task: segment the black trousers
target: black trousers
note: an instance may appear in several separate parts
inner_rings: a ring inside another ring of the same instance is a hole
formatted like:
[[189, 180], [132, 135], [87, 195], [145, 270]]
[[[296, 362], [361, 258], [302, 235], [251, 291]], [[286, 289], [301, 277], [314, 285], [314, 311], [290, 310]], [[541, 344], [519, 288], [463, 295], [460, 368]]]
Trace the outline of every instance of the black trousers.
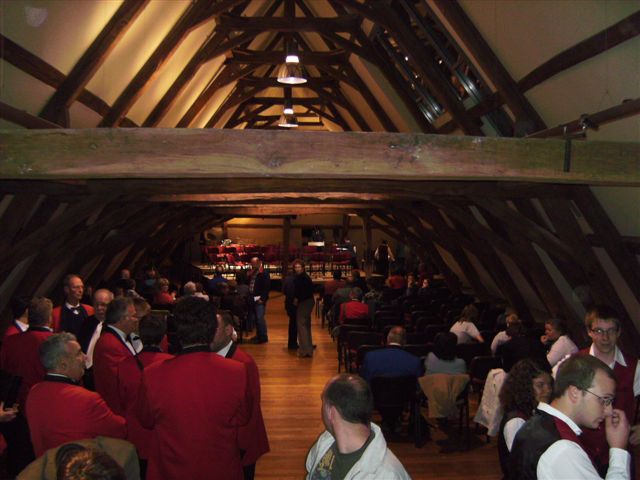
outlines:
[[297, 307], [291, 302], [285, 302], [285, 309], [289, 319], [288, 332], [288, 348], [297, 348], [298, 345], [297, 340]]

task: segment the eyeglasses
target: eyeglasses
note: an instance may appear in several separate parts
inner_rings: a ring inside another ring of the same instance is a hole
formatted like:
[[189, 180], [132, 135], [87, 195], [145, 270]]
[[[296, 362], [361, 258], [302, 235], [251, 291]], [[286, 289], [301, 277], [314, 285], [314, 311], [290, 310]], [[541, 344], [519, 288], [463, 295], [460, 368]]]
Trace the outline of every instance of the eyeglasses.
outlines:
[[610, 336], [618, 333], [618, 329], [616, 328], [604, 329], [600, 328], [591, 329], [592, 333], [598, 336]]
[[611, 406], [614, 401], [615, 401], [615, 397], [603, 397], [596, 394], [587, 389], [582, 389], [583, 391], [591, 394], [595, 396], [599, 399], [600, 404], [604, 407], [606, 407]]

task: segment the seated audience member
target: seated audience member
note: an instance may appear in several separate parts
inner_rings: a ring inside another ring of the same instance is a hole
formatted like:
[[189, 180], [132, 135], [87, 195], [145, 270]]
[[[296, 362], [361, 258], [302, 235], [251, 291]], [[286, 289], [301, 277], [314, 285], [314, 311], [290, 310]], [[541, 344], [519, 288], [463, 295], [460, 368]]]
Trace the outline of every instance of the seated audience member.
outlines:
[[484, 341], [475, 324], [478, 318], [478, 309], [472, 304], [468, 304], [462, 311], [460, 316], [450, 329], [450, 331], [456, 335], [458, 340], [457, 344], [466, 344], [475, 341], [483, 343]]
[[324, 283], [324, 296], [331, 296], [339, 289], [345, 287], [346, 283], [342, 278], [342, 270], [334, 270], [332, 275], [333, 279], [328, 281]]
[[524, 327], [519, 319], [514, 321], [512, 316], [506, 331], [510, 339], [509, 341], [499, 346], [496, 351], [496, 356], [502, 358], [502, 367], [507, 374], [515, 364], [519, 361], [526, 358], [531, 358], [538, 361], [546, 367], [547, 361], [547, 356], [543, 346], [539, 339], [528, 334]]
[[65, 296], [65, 300], [64, 304], [53, 309], [53, 318], [52, 327], [55, 332], [66, 331], [77, 335], [82, 324], [88, 317], [94, 314], [94, 310], [92, 306], [81, 303], [84, 293], [84, 284], [82, 280], [78, 275], [72, 274], [67, 274], [63, 280], [63, 285]]
[[214, 272], [214, 277], [207, 281], [207, 290], [210, 296], [214, 296], [217, 294], [219, 285], [225, 283], [223, 284], [228, 284], [228, 280], [224, 276], [224, 269], [222, 265], [216, 265]]
[[198, 284], [192, 281], [190, 281], [184, 284], [183, 291], [184, 294], [183, 297], [191, 297], [201, 298], [209, 302], [209, 296], [198, 290]]
[[44, 380], [32, 388], [27, 400], [28, 422], [35, 453], [38, 457], [47, 450], [66, 442], [88, 438], [93, 438], [100, 435], [123, 439], [126, 435], [126, 427], [124, 418], [114, 414], [98, 394], [85, 389], [77, 384], [84, 374], [85, 364], [84, 354], [73, 335], [65, 332], [53, 335], [43, 342], [40, 348], [40, 358], [47, 373]]
[[387, 479], [408, 480], [410, 477], [398, 459], [388, 448], [381, 429], [371, 422], [373, 407], [373, 398], [368, 384], [357, 375], [343, 374], [332, 378], [326, 385], [322, 394], [322, 418], [326, 429], [311, 448], [306, 459], [307, 480], [332, 478], [355, 479]]
[[166, 333], [166, 321], [162, 316], [148, 315], [140, 319], [139, 326], [140, 339], [145, 348], [136, 356], [130, 356], [121, 361], [117, 366], [117, 377], [119, 404], [119, 410], [124, 412], [124, 416], [127, 421], [127, 439], [133, 443], [136, 447], [140, 458], [143, 462], [141, 470], [144, 470], [144, 465], [149, 457], [149, 452], [152, 432], [142, 427], [134, 414], [134, 407], [136, 403], [143, 372], [148, 366], [174, 357], [161, 351], [160, 344]]
[[547, 359], [551, 367], [555, 366], [559, 361], [567, 356], [575, 353], [579, 350], [567, 333], [566, 322], [560, 318], [553, 318], [545, 321], [545, 333], [541, 338], [541, 342], [544, 344], [547, 351]]
[[144, 269], [144, 277], [139, 289], [142, 296], [147, 298], [151, 298], [155, 292], [157, 288], [158, 274], [155, 268], [151, 265], [147, 265]]
[[389, 276], [386, 282], [387, 286], [391, 289], [395, 291], [404, 291], [407, 287], [407, 280], [402, 273], [398, 269]]
[[348, 319], [365, 319], [369, 317], [369, 309], [367, 305], [362, 302], [363, 294], [360, 288], [355, 287], [351, 289], [349, 296], [350, 300], [340, 305], [340, 310], [339, 323], [341, 324], [348, 323]]
[[171, 305], [175, 303], [175, 292], [170, 294], [169, 289], [170, 283], [167, 278], [160, 278], [158, 282], [159, 291], [155, 295], [153, 299], [153, 305]]
[[5, 331], [4, 338], [26, 331], [28, 328], [28, 307], [30, 300], [28, 297], [16, 297], [11, 300], [10, 305], [13, 320]]
[[351, 274], [353, 279], [352, 284], [353, 288], [354, 287], [360, 288], [364, 295], [368, 292], [368, 288], [366, 278], [362, 276], [362, 272], [360, 270], [354, 269]]
[[421, 376], [423, 372], [422, 363], [418, 357], [402, 349], [402, 346], [406, 344], [406, 332], [404, 328], [399, 326], [394, 326], [389, 331], [387, 338], [387, 347], [369, 352], [364, 359], [360, 374], [366, 381], [370, 382], [373, 377], [380, 376], [385, 376], [389, 377], [396, 376]]
[[417, 296], [419, 289], [419, 285], [415, 276], [412, 272], [407, 275], [407, 285], [404, 294], [404, 298], [412, 298]]
[[75, 443], [70, 443], [59, 448], [56, 457], [57, 479], [62, 480], [87, 480], [91, 479], [110, 480], [125, 480], [127, 479], [124, 469], [111, 457], [106, 452], [96, 449], [87, 448]]
[[248, 384], [246, 367], [242, 363], [224, 358], [210, 351], [210, 345], [214, 338], [217, 327], [216, 310], [214, 305], [200, 298], [189, 297], [178, 302], [174, 311], [176, 334], [183, 349], [176, 357], [151, 365], [144, 370], [140, 392], [136, 406], [136, 413], [142, 426], [153, 430], [153, 439], [148, 464], [147, 479], [237, 479], [243, 477], [242, 456], [237, 440], [237, 428], [249, 423], [252, 407]]
[[502, 359], [502, 364], [505, 372], [509, 372], [513, 365], [522, 359], [529, 358], [539, 360], [543, 365], [547, 363], [545, 349], [538, 339], [528, 334], [519, 319], [514, 322], [512, 318], [507, 329], [507, 333], [509, 340], [498, 347], [495, 354]]
[[456, 335], [450, 332], [440, 332], [435, 338], [433, 352], [428, 353], [425, 363], [425, 374], [436, 374], [440, 373], [449, 374], [462, 374], [467, 372], [466, 364], [464, 360], [456, 357], [456, 351], [457, 339]]
[[499, 459], [504, 476], [507, 477], [508, 473], [509, 457], [516, 434], [525, 423], [533, 414], [539, 402], [550, 403], [553, 382], [549, 371], [544, 370], [538, 363], [530, 359], [524, 359], [514, 365], [502, 386], [499, 397], [504, 414], [500, 425], [498, 443]]
[[241, 449], [245, 451], [242, 461], [245, 480], [250, 480], [254, 479], [256, 462], [261, 456], [269, 452], [269, 444], [261, 408], [261, 395], [259, 371], [254, 359], [241, 349], [233, 339], [234, 333], [234, 323], [231, 314], [227, 312], [221, 312], [217, 317], [218, 327], [213, 341], [211, 345], [211, 350], [221, 356], [241, 362], [246, 365], [250, 392], [252, 400], [252, 409], [251, 418], [248, 424], [239, 428], [238, 433], [238, 442]]
[[540, 403], [534, 416], [525, 423], [516, 435], [511, 452], [510, 463], [510, 479], [597, 479], [601, 477], [580, 440], [584, 429], [596, 429], [604, 422], [609, 451], [609, 463], [606, 479], [630, 479], [630, 454], [625, 450], [629, 436], [629, 424], [624, 411], [612, 408], [616, 390], [616, 384], [613, 371], [603, 362], [591, 355], [575, 355], [561, 364], [555, 382], [552, 404]]
[[428, 278], [423, 278], [420, 284], [420, 288], [419, 288], [417, 293], [418, 297], [422, 298], [426, 298], [430, 296], [432, 291], [430, 287], [430, 282]]
[[102, 397], [113, 411], [123, 415], [118, 398], [117, 379], [117, 365], [122, 361], [137, 354], [136, 348], [133, 343], [132, 334], [138, 331], [138, 316], [133, 299], [129, 297], [118, 297], [111, 302], [108, 307], [102, 332], [96, 343], [93, 356], [93, 365], [95, 386], [96, 390]]
[[17, 394], [17, 402], [18, 410], [14, 420], [2, 425], [1, 431], [7, 442], [7, 469], [14, 476], [34, 459], [34, 453], [30, 438], [25, 406], [31, 387], [44, 379], [45, 371], [40, 360], [39, 347], [44, 341], [52, 335], [51, 327], [53, 303], [47, 298], [39, 297], [32, 299], [28, 308], [28, 315], [29, 329], [25, 332], [7, 337], [0, 351], [0, 366], [2, 370], [15, 377], [21, 377], [21, 382]]
[[499, 347], [512, 339], [512, 335], [515, 332], [519, 332], [521, 328], [521, 321], [517, 314], [513, 313], [508, 315], [506, 319], [506, 325], [505, 330], [498, 332], [494, 338], [491, 344], [491, 351], [492, 355], [496, 355], [496, 352]]

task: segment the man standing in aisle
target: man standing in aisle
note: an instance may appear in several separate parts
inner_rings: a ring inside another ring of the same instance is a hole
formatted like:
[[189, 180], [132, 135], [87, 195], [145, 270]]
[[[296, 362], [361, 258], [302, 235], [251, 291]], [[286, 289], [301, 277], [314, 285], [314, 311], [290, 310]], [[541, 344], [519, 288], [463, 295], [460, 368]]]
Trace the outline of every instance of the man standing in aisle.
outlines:
[[249, 283], [252, 304], [256, 327], [256, 336], [250, 339], [250, 343], [262, 344], [268, 342], [267, 326], [265, 316], [266, 304], [269, 296], [270, 288], [270, 277], [268, 272], [264, 270], [262, 261], [257, 257], [251, 258], [250, 285]]

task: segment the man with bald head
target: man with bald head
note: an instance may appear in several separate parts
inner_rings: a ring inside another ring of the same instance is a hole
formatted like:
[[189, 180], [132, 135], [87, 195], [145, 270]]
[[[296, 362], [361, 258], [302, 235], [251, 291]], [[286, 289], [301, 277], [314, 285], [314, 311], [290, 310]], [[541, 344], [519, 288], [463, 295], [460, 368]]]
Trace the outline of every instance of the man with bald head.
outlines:
[[84, 284], [81, 278], [75, 274], [67, 274], [63, 280], [63, 285], [65, 296], [65, 301], [62, 305], [58, 306], [53, 309], [53, 318], [52, 327], [55, 332], [66, 331], [77, 335], [82, 325], [88, 317], [94, 314], [94, 310], [92, 306], [81, 303], [84, 292]]
[[388, 448], [381, 429], [371, 421], [373, 409], [373, 396], [367, 383], [360, 376], [349, 374], [342, 374], [334, 377], [327, 383], [322, 393], [322, 418], [326, 429], [311, 448], [306, 459], [307, 480], [316, 480], [328, 478], [341, 479], [359, 478], [364, 479], [410, 479], [409, 475], [395, 455]]

